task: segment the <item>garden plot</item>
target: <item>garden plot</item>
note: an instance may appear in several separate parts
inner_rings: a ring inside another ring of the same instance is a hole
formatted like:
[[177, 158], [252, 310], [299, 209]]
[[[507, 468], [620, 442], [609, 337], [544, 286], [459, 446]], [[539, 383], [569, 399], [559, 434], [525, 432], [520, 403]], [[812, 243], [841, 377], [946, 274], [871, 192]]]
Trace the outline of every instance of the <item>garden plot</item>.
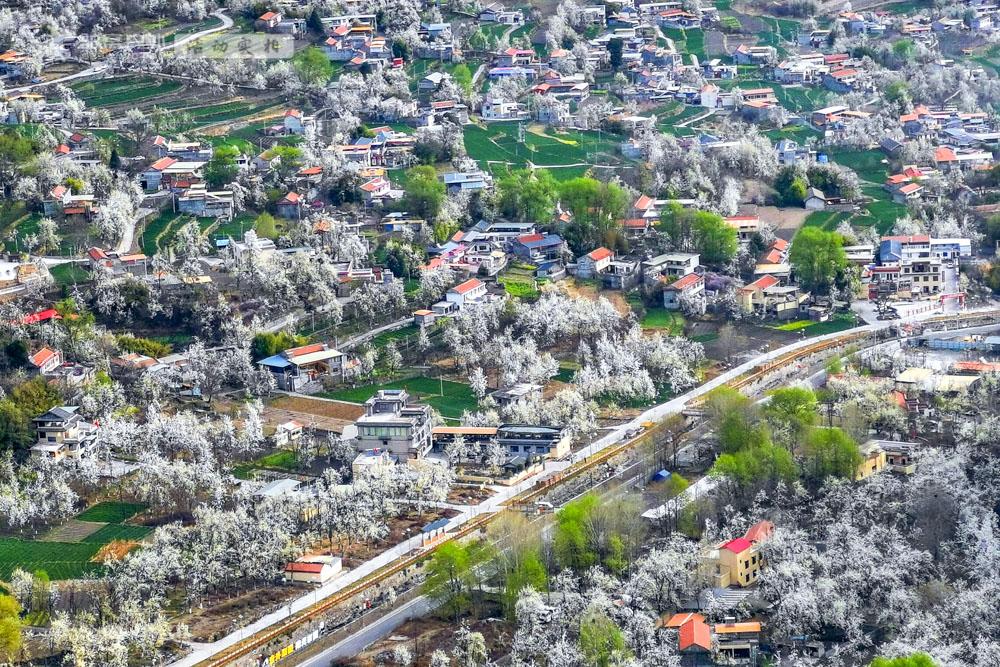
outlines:
[[519, 138], [518, 123], [506, 123], [484, 126], [468, 125], [463, 128], [465, 145], [469, 156], [487, 168], [506, 167], [522, 168], [530, 163], [535, 166], [553, 169], [553, 175], [557, 178], [565, 178], [560, 173], [560, 167], [588, 166], [597, 163], [619, 163], [619, 158], [615, 155], [617, 145], [613, 136], [598, 132], [582, 131], [558, 132], [534, 125], [525, 128], [522, 142]]
[[169, 80], [160, 80], [150, 76], [127, 76], [116, 78], [76, 83], [71, 86], [75, 93], [91, 108], [107, 107], [129, 103], [133, 104], [139, 101], [167, 95], [177, 91], [183, 86], [180, 82]]

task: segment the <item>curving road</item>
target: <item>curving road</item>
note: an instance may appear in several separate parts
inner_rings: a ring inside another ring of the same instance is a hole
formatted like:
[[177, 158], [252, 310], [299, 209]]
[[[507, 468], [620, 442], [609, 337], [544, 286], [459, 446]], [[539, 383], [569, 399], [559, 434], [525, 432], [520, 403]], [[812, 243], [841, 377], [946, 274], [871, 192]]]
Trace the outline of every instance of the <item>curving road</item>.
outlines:
[[[7, 89], [6, 94], [24, 92], [43, 87], [95, 76], [109, 72], [109, 67], [103, 63], [97, 63], [79, 72], [43, 82]], [[170, 44], [161, 44], [157, 46], [157, 51], [164, 52], [206, 36], [227, 30], [233, 27], [234, 23], [233, 19], [226, 15], [223, 10], [218, 10], [210, 14], [222, 20], [222, 25], [200, 31], [183, 37]]]
[[[651, 408], [629, 422], [613, 428], [608, 434], [574, 454], [569, 461], [546, 462], [543, 473], [510, 487], [498, 487], [495, 494], [478, 505], [470, 507], [449, 521], [446, 531], [454, 531], [481, 514], [491, 514], [501, 510], [504, 503], [550, 478], [571, 465], [625, 440], [627, 432], [640, 427], [643, 422], [659, 420], [682, 411], [687, 403], [750, 371], [759, 364], [815, 343], [834, 339], [850, 332], [869, 332], [887, 328], [891, 325], [913, 323], [939, 315], [936, 309], [898, 320], [878, 322], [847, 330], [801, 340], [760, 355], [675, 398]], [[190, 654], [172, 663], [172, 667], [192, 667], [215, 656], [226, 649], [341, 591], [368, 575], [390, 565], [420, 546], [420, 536], [415, 536], [308, 594], [215, 642], [196, 646]], [[995, 312], [994, 308], [967, 310], [966, 313]]]

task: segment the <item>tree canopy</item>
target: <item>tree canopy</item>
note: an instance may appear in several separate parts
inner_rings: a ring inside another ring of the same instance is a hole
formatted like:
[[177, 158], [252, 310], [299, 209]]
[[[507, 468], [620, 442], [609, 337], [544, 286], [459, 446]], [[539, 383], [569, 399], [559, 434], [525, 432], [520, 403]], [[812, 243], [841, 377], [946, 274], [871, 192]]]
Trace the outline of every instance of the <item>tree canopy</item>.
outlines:
[[683, 250], [693, 250], [700, 253], [702, 262], [711, 265], [724, 264], [734, 257], [739, 247], [737, 230], [726, 222], [720, 215], [707, 211], [685, 208], [676, 202], [672, 202], [661, 212], [661, 230], [668, 238], [674, 247]]
[[821, 294], [828, 294], [838, 278], [847, 267], [847, 258], [843, 246], [843, 238], [835, 232], [828, 232], [818, 227], [803, 227], [794, 237], [789, 254], [789, 260], [798, 278], [800, 284], [806, 289]]
[[563, 208], [572, 214], [572, 220], [562, 225], [561, 232], [574, 253], [579, 255], [601, 246], [612, 248], [620, 247], [625, 240], [621, 231], [620, 222], [626, 210], [627, 196], [623, 188], [613, 183], [606, 183], [590, 177], [579, 177], [563, 182], [559, 188], [559, 195]]
[[409, 212], [431, 222], [436, 219], [440, 211], [445, 198], [446, 190], [444, 183], [439, 179], [436, 171], [432, 166], [415, 166], [407, 171], [405, 194], [405, 204]]
[[309, 46], [297, 53], [294, 57], [292, 62], [296, 72], [304, 83], [314, 85], [322, 85], [327, 83], [333, 75], [334, 71], [332, 63], [323, 50], [315, 46]]
[[559, 186], [549, 171], [543, 169], [539, 170], [522, 169], [513, 171], [497, 180], [498, 203], [501, 214], [511, 219], [542, 223], [550, 222], [553, 218], [556, 200], [559, 194]]

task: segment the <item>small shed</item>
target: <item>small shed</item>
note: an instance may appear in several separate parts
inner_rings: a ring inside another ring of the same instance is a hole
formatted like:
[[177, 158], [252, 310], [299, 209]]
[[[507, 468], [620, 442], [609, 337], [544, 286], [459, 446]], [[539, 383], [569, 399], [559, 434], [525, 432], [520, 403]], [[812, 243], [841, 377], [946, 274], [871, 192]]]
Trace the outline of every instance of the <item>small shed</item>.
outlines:
[[422, 537], [422, 545], [426, 546], [434, 543], [444, 536], [445, 532], [450, 520], [446, 518], [440, 518], [426, 525], [421, 529]]
[[342, 572], [342, 563], [341, 558], [334, 556], [312, 556], [299, 559], [286, 565], [284, 575], [286, 581], [319, 584], [325, 584]]

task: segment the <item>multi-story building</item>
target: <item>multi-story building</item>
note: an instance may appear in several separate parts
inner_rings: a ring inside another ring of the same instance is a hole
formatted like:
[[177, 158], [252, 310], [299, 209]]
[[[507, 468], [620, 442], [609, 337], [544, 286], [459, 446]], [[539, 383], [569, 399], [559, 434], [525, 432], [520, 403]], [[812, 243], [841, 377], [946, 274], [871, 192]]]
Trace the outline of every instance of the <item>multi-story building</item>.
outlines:
[[429, 406], [409, 403], [409, 394], [403, 389], [378, 390], [364, 405], [366, 413], [355, 422], [358, 432], [356, 440], [357, 449], [361, 452], [372, 450], [387, 451], [401, 460], [411, 460], [423, 458], [432, 448], [432, 427], [431, 410]]
[[760, 550], [760, 544], [768, 539], [774, 530], [773, 524], [768, 521], [761, 521], [748, 529], [744, 536], [733, 539], [718, 545], [703, 555], [701, 565], [703, 574], [714, 588], [747, 587], [756, 583], [764, 563]]
[[90, 448], [97, 436], [98, 426], [87, 421], [77, 413], [78, 406], [58, 406], [33, 419], [37, 434], [37, 443], [31, 447], [32, 456], [58, 461], [67, 458], [79, 459], [88, 455]]

